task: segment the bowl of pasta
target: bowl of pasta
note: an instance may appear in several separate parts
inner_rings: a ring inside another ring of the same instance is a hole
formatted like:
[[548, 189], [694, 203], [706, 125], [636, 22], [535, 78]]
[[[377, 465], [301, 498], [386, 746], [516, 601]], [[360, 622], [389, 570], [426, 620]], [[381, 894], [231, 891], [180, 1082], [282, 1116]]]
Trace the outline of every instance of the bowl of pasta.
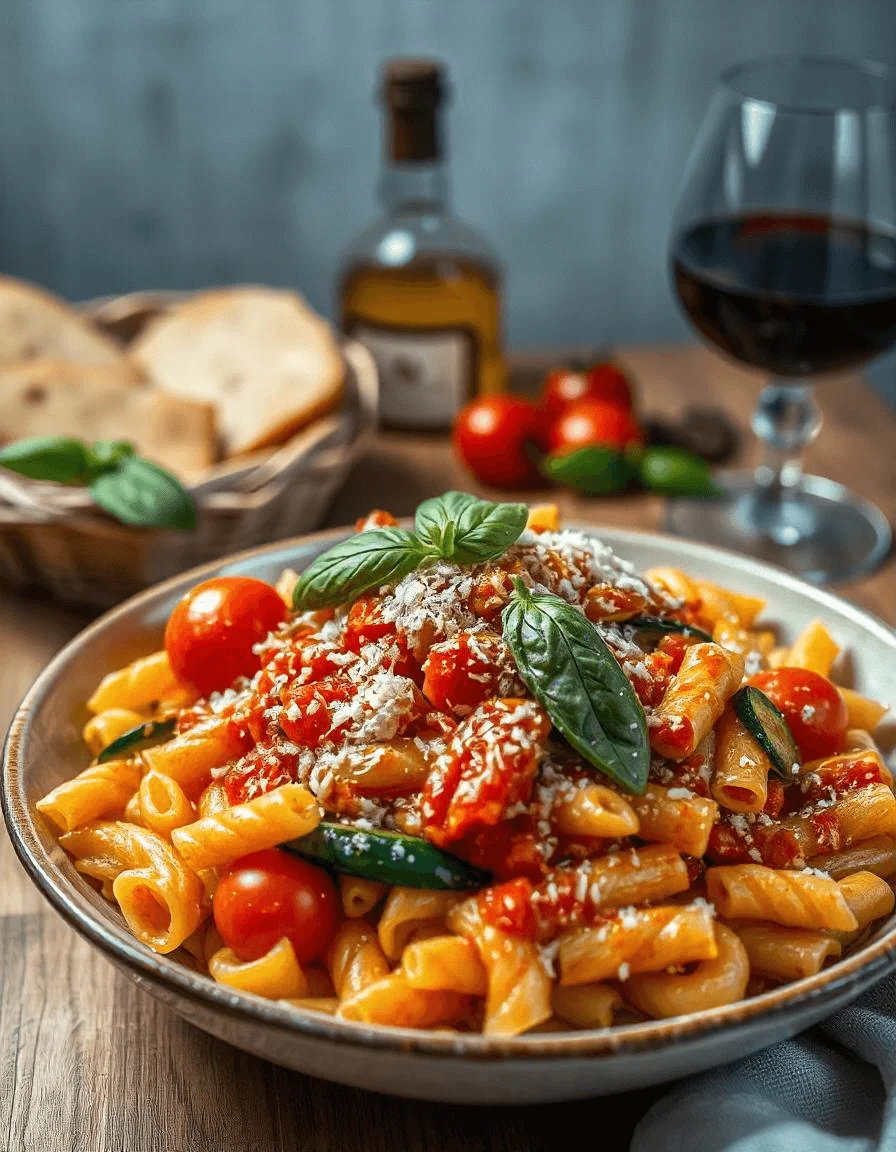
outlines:
[[736, 1058], [803, 1029], [842, 1006], [895, 966], [896, 813], [886, 700], [896, 657], [896, 632], [848, 602], [753, 560], [661, 535], [559, 524], [556, 511], [447, 493], [422, 504], [412, 525], [377, 511], [356, 526], [254, 550], [182, 575], [128, 601], [87, 628], [48, 665], [16, 712], [4, 753], [3, 810], [17, 854], [42, 893], [73, 926], [130, 977], [189, 1021], [234, 1045], [309, 1074], [392, 1094], [462, 1102], [529, 1102], [580, 1098], [660, 1082]]

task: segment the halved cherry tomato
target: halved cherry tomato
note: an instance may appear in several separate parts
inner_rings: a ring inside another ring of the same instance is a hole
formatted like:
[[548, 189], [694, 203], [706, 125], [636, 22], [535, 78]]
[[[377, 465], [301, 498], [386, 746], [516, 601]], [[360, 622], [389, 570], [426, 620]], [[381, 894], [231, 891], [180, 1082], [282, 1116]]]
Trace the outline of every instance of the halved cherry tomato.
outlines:
[[532, 403], [521, 397], [503, 394], [478, 398], [462, 408], [454, 421], [453, 444], [458, 455], [478, 480], [487, 485], [510, 488], [530, 487], [540, 482], [539, 473], [527, 450], [527, 444], [539, 442], [541, 429], [538, 411]]
[[630, 382], [622, 370], [610, 362], [604, 362], [584, 371], [561, 369], [549, 373], [544, 382], [541, 394], [541, 409], [551, 424], [572, 404], [585, 399], [594, 399], [614, 404], [625, 409], [632, 409], [632, 399]]
[[173, 670], [178, 679], [193, 685], [203, 696], [229, 687], [238, 676], [252, 676], [260, 668], [260, 658], [252, 651], [286, 616], [286, 606], [276, 589], [260, 580], [244, 577], [217, 577], [197, 585], [177, 605], [169, 618], [165, 633], [165, 646]]
[[300, 965], [322, 957], [334, 935], [338, 919], [338, 900], [335, 885], [326, 871], [278, 849], [270, 849], [250, 854], [235, 861], [220, 879], [213, 900], [214, 923], [225, 942], [242, 961], [261, 958], [284, 937], [290, 940]]
[[645, 437], [632, 411], [602, 400], [584, 399], [571, 405], [564, 410], [548, 432], [548, 448], [551, 453], [565, 454], [586, 446], [601, 445], [621, 450], [633, 443], [642, 443]]
[[835, 754], [842, 749], [848, 721], [847, 709], [841, 695], [831, 681], [818, 673], [800, 668], [784, 667], [774, 670], [760, 672], [749, 679], [748, 683], [758, 688], [767, 695], [783, 714], [804, 759], [811, 760]]

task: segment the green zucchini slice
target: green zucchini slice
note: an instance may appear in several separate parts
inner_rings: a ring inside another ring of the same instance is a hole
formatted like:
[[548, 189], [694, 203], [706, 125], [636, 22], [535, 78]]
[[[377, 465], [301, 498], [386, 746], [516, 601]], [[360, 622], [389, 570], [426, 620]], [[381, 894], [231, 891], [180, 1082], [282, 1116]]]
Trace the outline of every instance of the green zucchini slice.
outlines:
[[793, 765], [801, 763], [799, 752], [784, 716], [772, 701], [756, 687], [746, 686], [738, 691], [732, 699], [731, 704], [737, 716], [768, 756], [772, 766], [779, 775], [789, 782], [793, 781]]
[[100, 763], [132, 756], [144, 749], [166, 742], [174, 735], [176, 718], [171, 717], [163, 720], [153, 721], [149, 720], [125, 732], [109, 744], [99, 754], [96, 760]]
[[620, 623], [620, 627], [632, 629], [637, 634], [643, 634], [649, 636], [658, 641], [666, 634], [678, 634], [691, 639], [695, 642], [713, 642], [713, 637], [708, 633], [692, 625], [688, 625], [676, 620], [650, 616], [640, 616]]
[[323, 822], [307, 836], [285, 843], [282, 847], [296, 854], [313, 859], [338, 871], [389, 884], [415, 888], [445, 890], [468, 890], [482, 887], [491, 881], [488, 874], [458, 858], [444, 852], [422, 839], [384, 831], [364, 831], [350, 826]]

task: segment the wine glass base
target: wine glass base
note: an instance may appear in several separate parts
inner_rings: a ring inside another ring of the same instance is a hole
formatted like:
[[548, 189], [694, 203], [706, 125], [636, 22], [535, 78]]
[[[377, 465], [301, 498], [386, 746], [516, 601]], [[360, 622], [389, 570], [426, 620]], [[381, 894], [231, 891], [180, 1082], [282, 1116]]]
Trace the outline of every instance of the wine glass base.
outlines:
[[754, 473], [723, 473], [717, 477], [725, 493], [717, 500], [674, 499], [668, 502], [665, 525], [670, 532], [744, 553], [777, 565], [815, 583], [838, 582], [869, 573], [885, 559], [892, 545], [892, 528], [878, 508], [831, 479], [803, 475], [799, 484], [787, 490], [780, 500], [770, 500], [757, 487]]

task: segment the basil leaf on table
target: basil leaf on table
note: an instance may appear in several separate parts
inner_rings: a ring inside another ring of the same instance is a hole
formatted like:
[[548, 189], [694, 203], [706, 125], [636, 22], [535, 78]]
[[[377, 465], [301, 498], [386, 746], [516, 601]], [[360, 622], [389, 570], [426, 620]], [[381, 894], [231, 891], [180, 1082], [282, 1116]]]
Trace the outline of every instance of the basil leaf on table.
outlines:
[[416, 534], [420, 540], [436, 549], [441, 557], [459, 564], [475, 564], [497, 557], [518, 540], [526, 525], [528, 514], [526, 505], [519, 503], [495, 503], [482, 500], [468, 493], [452, 491], [423, 502], [418, 508], [415, 520]]
[[550, 480], [576, 489], [589, 496], [606, 495], [626, 489], [636, 474], [636, 467], [628, 456], [605, 446], [586, 446], [566, 454], [545, 457], [541, 466], [543, 474]]
[[114, 467], [96, 477], [88, 487], [96, 503], [107, 512], [124, 523], [137, 526], [167, 528], [185, 531], [192, 530], [196, 524], [196, 512], [193, 500], [180, 483], [169, 471], [134, 454], [121, 460]]
[[554, 594], [532, 594], [516, 579], [515, 594], [502, 614], [503, 638], [508, 644], [524, 681], [549, 714], [551, 721], [576, 751], [607, 776], [626, 789], [641, 795], [646, 787], [650, 756], [645, 712], [611, 650], [583, 614]]
[[421, 542], [414, 533], [398, 527], [388, 527], [363, 531], [338, 544], [316, 558], [302, 574], [294, 590], [293, 602], [296, 609], [309, 609], [333, 606], [344, 603], [373, 588], [397, 582], [416, 568], [427, 558], [434, 558], [437, 554], [432, 547]]
[[698, 498], [716, 498], [723, 493], [705, 461], [689, 452], [671, 447], [652, 447], [645, 450], [639, 462], [639, 478], [644, 486], [658, 493], [669, 497]]
[[21, 439], [0, 448], [0, 465], [28, 478], [67, 484], [75, 482], [87, 474], [91, 463], [88, 449], [82, 441], [70, 437], [54, 436]]

